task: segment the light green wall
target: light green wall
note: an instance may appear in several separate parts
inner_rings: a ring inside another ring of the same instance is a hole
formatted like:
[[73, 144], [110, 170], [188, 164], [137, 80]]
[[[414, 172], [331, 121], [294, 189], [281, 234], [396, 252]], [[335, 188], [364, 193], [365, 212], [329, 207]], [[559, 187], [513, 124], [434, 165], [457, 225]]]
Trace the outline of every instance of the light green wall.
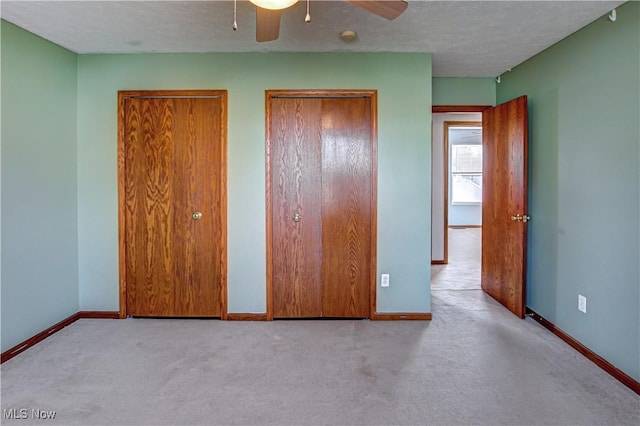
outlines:
[[228, 312], [265, 312], [266, 261], [265, 256], [265, 89], [363, 88], [378, 89], [378, 276], [383, 272], [392, 274], [390, 288], [378, 288], [378, 312], [430, 312], [430, 155], [431, 63], [429, 54], [362, 54], [248, 53], [244, 54], [158, 54], [136, 55], [83, 55], [79, 57], [78, 78], [78, 203], [80, 307], [86, 310], [118, 310], [118, 259], [116, 134], [117, 122], [117, 91], [125, 89], [227, 89], [229, 93], [228, 148]]
[[2, 22], [1, 33], [1, 110], [1, 200], [1, 235], [2, 245], [1, 262], [2, 352], [78, 311], [77, 216], [76, 143], [76, 77], [77, 63], [75, 54], [22, 30], [7, 22]]
[[495, 105], [496, 97], [496, 84], [494, 78], [457, 78], [437, 77], [432, 80], [432, 105]]
[[[582, 343], [634, 378], [640, 381], [640, 250], [640, 130], [638, 126], [640, 119], [640, 3], [630, 2], [617, 9], [617, 22], [611, 23], [606, 16], [536, 56], [502, 77], [502, 83], [497, 88], [497, 101], [502, 102], [523, 94], [529, 95], [530, 176], [529, 195], [530, 216], [528, 250], [528, 305]], [[587, 296], [587, 315], [577, 311], [577, 294]]]
[[[1, 318], [2, 294], [1, 287], [2, 289], [2, 249], [2, 237], [1, 227], [2, 221], [2, 194], [1, 190], [2, 184], [2, 169], [1, 165], [2, 151], [2, 119], [1, 121], [2, 113], [2, 107], [1, 109], [2, 101], [2, 56], [1, 52], [2, 40], [2, 28], [4, 21], [0, 18], [0, 328], [2, 322]], [[4, 350], [4, 344], [1, 343], [1, 336], [2, 332], [0, 331], [0, 352]], [[8, 343], [6, 347], [10, 347]]]

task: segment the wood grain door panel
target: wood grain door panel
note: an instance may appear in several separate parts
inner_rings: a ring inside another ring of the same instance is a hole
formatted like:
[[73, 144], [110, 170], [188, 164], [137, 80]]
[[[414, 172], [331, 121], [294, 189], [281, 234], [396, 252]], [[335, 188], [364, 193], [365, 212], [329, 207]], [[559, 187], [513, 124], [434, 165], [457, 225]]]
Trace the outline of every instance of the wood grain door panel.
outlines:
[[527, 97], [523, 96], [483, 112], [483, 163], [482, 262], [481, 283], [482, 289], [518, 316], [524, 318], [525, 311], [526, 243], [526, 222], [511, 220], [512, 216], [518, 214], [523, 215], [527, 213]]
[[370, 98], [323, 99], [322, 118], [322, 268], [323, 317], [369, 317], [369, 293], [371, 248], [371, 113]]
[[[321, 184], [320, 180], [321, 166], [321, 101], [317, 99], [289, 98], [274, 98], [271, 107], [271, 163], [273, 167], [272, 200], [273, 252], [273, 316], [279, 318], [321, 317], [322, 312], [321, 263]], [[298, 223], [293, 219], [296, 214], [301, 215]]]
[[[219, 317], [225, 312], [224, 289], [226, 281], [226, 236], [225, 149], [223, 124], [226, 119], [226, 94], [222, 96], [127, 96], [121, 92], [122, 151], [121, 178], [122, 184], [121, 219], [124, 223], [121, 238], [121, 257], [124, 261], [124, 283], [126, 302], [122, 308], [127, 315], [140, 316]], [[202, 212], [202, 218], [196, 221], [192, 218], [193, 212]]]
[[[194, 99], [182, 99], [174, 104], [178, 117], [187, 118], [175, 121], [174, 137], [182, 143], [176, 144], [174, 150], [174, 162], [176, 171], [174, 181], [174, 229], [178, 236], [174, 240], [176, 286], [174, 316], [220, 316], [221, 268], [221, 251], [217, 243], [221, 238], [221, 224], [219, 218], [221, 211], [221, 202], [218, 189], [223, 186], [219, 174], [222, 160], [221, 147], [213, 137], [221, 134], [220, 123], [221, 107], [220, 98], [196, 98]], [[201, 219], [194, 220], [191, 215], [197, 212], [202, 214]]]
[[[295, 93], [285, 92], [282, 96], [267, 95], [267, 165], [268, 187], [267, 201], [268, 225], [267, 237], [268, 241], [268, 318], [370, 317], [372, 270], [375, 266], [372, 232], [373, 172], [374, 150], [372, 99], [366, 96], [331, 96], [331, 91], [319, 91]], [[300, 215], [300, 221], [293, 221], [295, 213]]]
[[173, 161], [171, 160], [173, 148], [173, 112], [172, 103], [162, 99], [126, 99], [125, 104], [126, 165], [126, 214], [125, 218], [128, 228], [126, 234], [128, 300], [127, 305], [129, 315], [147, 315], [154, 316], [172, 314], [174, 301], [172, 250], [173, 230], [172, 189]]

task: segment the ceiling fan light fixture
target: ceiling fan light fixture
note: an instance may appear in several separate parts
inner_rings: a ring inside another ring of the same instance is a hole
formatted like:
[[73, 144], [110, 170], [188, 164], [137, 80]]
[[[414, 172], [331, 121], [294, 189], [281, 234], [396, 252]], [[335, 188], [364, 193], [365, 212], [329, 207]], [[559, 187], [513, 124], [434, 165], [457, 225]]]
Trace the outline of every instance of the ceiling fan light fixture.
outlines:
[[259, 7], [264, 9], [275, 10], [280, 10], [285, 9], [294, 5], [299, 0], [250, 0], [250, 2]]

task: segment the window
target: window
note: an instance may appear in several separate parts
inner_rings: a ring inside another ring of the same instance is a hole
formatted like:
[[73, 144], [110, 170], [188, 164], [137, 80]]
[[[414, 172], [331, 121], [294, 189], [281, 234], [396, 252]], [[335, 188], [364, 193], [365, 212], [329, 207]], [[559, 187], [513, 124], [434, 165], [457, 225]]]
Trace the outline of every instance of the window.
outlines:
[[451, 199], [452, 204], [478, 204], [482, 202], [482, 145], [478, 144], [470, 145], [461, 144], [451, 145], [452, 149], [451, 163], [452, 179]]

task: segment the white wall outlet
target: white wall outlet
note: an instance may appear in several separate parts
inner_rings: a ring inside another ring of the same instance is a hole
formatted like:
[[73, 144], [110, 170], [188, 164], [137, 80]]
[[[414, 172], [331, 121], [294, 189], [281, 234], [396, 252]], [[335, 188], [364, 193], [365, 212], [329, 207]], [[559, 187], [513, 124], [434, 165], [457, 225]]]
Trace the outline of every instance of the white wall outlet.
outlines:
[[389, 287], [390, 274], [382, 274], [381, 277], [381, 287]]
[[578, 297], [578, 310], [584, 313], [586, 313], [587, 309], [587, 298], [579, 294]]

